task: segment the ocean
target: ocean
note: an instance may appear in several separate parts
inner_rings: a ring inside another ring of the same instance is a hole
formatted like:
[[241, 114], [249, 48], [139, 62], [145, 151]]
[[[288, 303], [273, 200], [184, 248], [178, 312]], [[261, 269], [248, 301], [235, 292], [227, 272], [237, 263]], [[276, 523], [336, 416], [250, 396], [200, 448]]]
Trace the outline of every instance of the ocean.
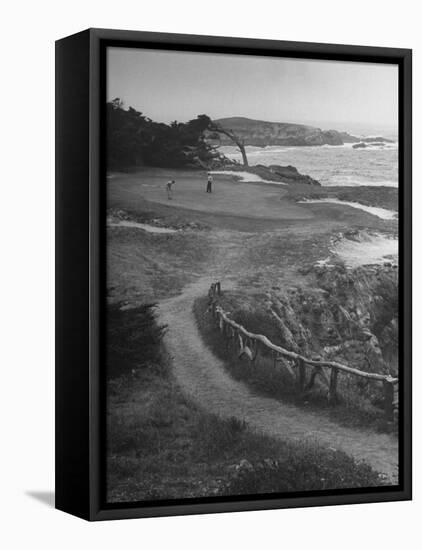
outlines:
[[[398, 187], [398, 148], [397, 143], [388, 143], [381, 147], [370, 146], [363, 149], [354, 149], [350, 143], [342, 146], [325, 146], [305, 147], [297, 146], [293, 147], [269, 146], [264, 148], [248, 146], [246, 149], [250, 165], [260, 164], [267, 165], [276, 164], [285, 166], [291, 165], [297, 168], [300, 173], [308, 175], [317, 180], [324, 186], [383, 186]], [[219, 149], [225, 155], [230, 158], [241, 162], [241, 155], [237, 147], [225, 146]]]

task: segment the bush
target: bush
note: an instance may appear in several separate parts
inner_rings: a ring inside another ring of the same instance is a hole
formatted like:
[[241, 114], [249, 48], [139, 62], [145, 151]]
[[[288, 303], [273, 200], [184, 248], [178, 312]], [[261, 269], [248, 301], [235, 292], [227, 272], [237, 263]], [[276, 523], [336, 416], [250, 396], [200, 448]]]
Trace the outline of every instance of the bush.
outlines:
[[159, 363], [161, 350], [160, 345], [167, 326], [157, 325], [155, 312], [156, 304], [145, 304], [139, 307], [122, 311], [121, 304], [108, 305], [107, 316], [107, 332], [106, 343], [107, 347], [106, 364], [108, 378], [114, 378], [131, 372], [135, 369], [144, 368], [152, 363]]

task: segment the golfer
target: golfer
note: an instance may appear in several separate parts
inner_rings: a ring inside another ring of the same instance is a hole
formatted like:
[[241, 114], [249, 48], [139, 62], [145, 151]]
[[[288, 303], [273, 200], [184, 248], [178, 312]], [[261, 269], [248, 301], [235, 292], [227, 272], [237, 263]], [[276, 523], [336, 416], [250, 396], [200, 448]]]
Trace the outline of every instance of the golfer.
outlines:
[[213, 178], [211, 173], [208, 173], [207, 184], [206, 192], [208, 193], [212, 193], [212, 188]]
[[166, 185], [167, 194], [168, 198], [168, 200], [172, 200], [173, 189], [172, 188], [175, 183], [175, 180], [169, 180]]

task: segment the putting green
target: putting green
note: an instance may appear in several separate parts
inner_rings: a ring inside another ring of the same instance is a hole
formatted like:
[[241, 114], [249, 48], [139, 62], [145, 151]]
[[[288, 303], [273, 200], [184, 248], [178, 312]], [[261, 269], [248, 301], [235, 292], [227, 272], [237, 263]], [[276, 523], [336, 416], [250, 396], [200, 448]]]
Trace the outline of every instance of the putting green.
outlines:
[[[146, 200], [174, 207], [215, 214], [231, 215], [246, 218], [254, 218], [272, 220], [308, 220], [314, 217], [312, 211], [285, 198], [287, 193], [282, 185], [275, 185], [244, 183], [238, 183], [232, 175], [214, 175], [213, 193], [206, 193], [207, 175], [205, 171], [169, 170], [148, 168], [129, 174], [116, 173], [109, 176], [107, 182], [108, 198], [111, 203], [115, 200], [123, 201], [129, 207], [135, 208], [139, 206], [140, 201]], [[175, 180], [172, 200], [167, 199], [166, 183], [170, 178]]]

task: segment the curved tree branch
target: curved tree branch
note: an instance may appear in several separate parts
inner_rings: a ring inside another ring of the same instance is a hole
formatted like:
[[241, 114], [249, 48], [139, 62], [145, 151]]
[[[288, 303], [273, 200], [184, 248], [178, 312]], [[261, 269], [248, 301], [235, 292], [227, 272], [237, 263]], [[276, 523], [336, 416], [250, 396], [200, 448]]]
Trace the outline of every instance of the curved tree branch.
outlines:
[[225, 128], [219, 124], [214, 122], [210, 122], [208, 129], [213, 132], [220, 134], [224, 134], [232, 140], [239, 149], [242, 155], [243, 163], [244, 166], [248, 166], [248, 161], [245, 148], [244, 140], [238, 136], [231, 130]]

